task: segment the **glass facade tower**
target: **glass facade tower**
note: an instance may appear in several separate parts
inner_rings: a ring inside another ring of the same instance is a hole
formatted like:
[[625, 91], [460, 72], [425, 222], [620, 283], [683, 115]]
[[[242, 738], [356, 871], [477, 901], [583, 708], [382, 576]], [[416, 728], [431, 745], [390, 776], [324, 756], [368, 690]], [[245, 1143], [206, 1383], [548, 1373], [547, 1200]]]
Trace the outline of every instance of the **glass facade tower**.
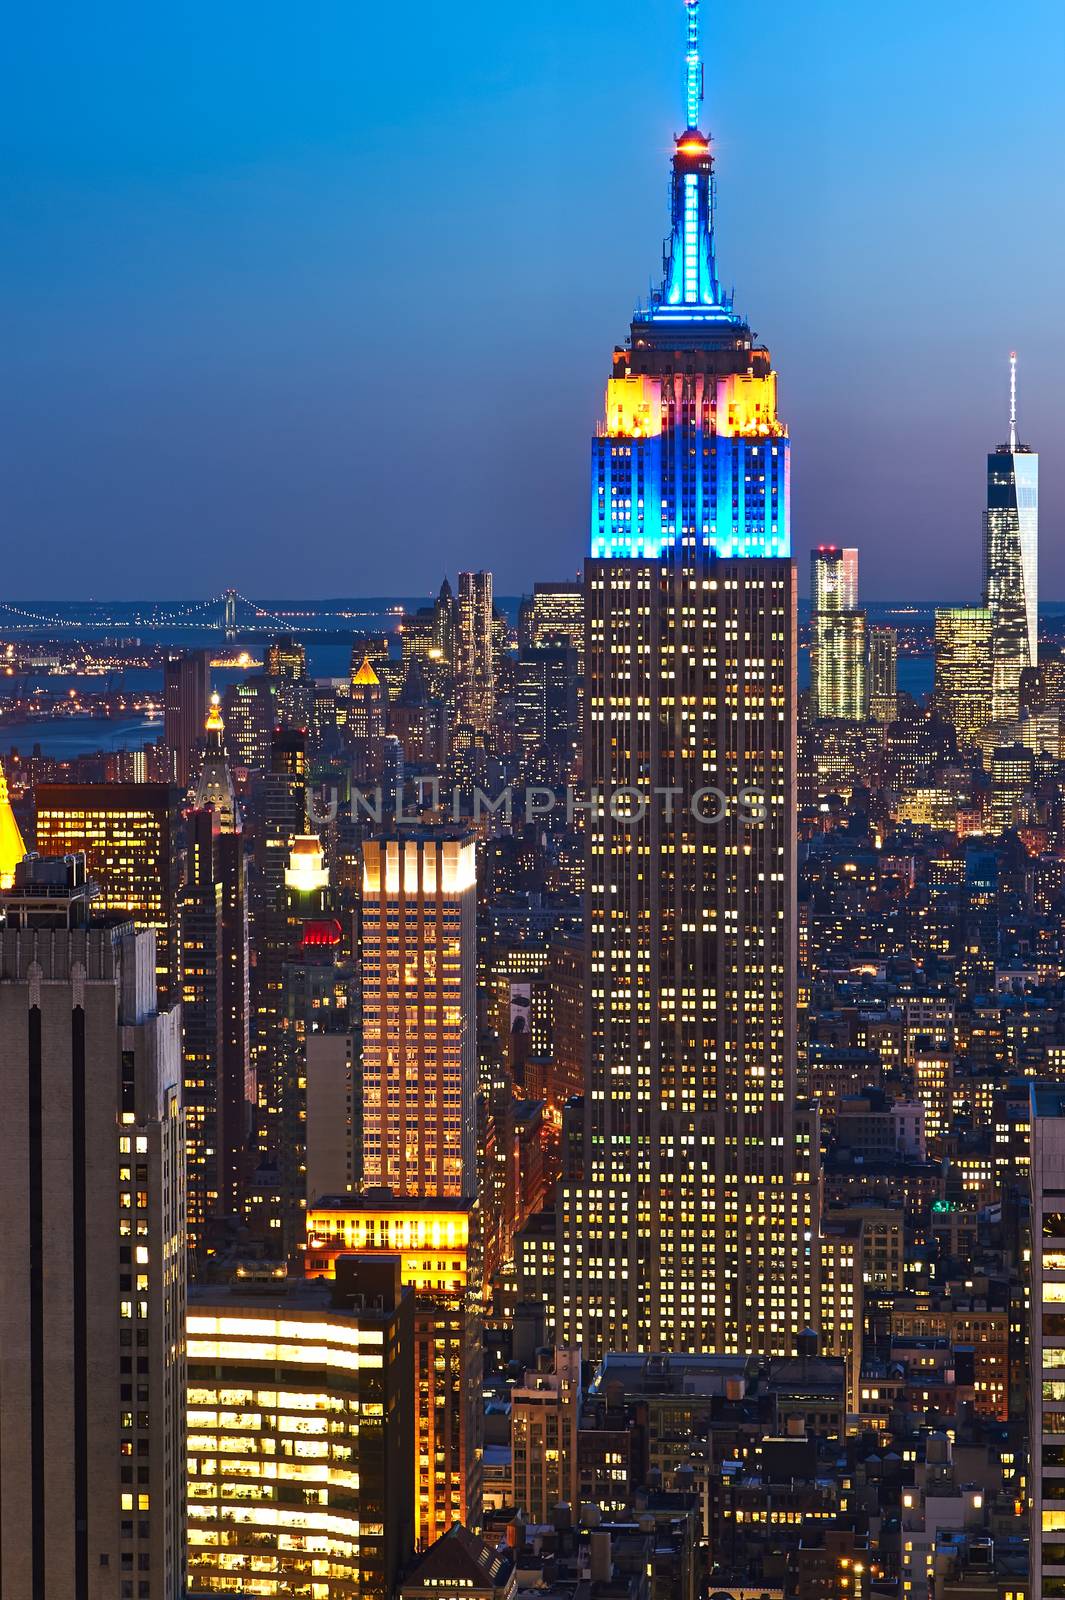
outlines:
[[1011, 357], [1011, 407], [1009, 440], [988, 457], [988, 483], [985, 528], [985, 604], [992, 615], [993, 683], [993, 717], [995, 721], [1015, 719], [1019, 713], [1020, 676], [1024, 669], [1038, 664], [1038, 455], [1018, 441], [1016, 410], [1016, 356]]

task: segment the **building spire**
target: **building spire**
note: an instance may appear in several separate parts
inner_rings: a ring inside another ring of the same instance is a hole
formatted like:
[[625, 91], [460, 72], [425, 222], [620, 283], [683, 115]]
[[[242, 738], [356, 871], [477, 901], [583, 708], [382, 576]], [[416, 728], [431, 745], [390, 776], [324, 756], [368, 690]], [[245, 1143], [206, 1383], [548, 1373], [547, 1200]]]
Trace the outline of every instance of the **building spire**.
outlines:
[[1018, 446], [1017, 421], [1017, 353], [1013, 350], [1010, 354], [1010, 417], [1009, 450], [1011, 454], [1016, 454]]
[[699, 0], [685, 0], [687, 11], [687, 43], [686, 66], [687, 130], [699, 129], [700, 107], [703, 97], [703, 69], [699, 48]]

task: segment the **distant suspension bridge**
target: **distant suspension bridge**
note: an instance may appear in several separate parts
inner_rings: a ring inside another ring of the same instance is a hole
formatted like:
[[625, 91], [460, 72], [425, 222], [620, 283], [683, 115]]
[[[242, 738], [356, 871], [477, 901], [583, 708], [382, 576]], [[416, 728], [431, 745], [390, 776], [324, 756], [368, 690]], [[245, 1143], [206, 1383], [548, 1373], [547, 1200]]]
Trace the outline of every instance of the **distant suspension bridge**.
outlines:
[[246, 633], [275, 632], [278, 628], [297, 633], [335, 633], [350, 621], [353, 631], [368, 619], [382, 617], [382, 609], [362, 610], [348, 607], [341, 601], [335, 609], [295, 604], [283, 613], [252, 600], [233, 588], [203, 601], [169, 606], [153, 603], [72, 603], [51, 613], [0, 600], [0, 628], [10, 631], [39, 632], [42, 628], [64, 633], [69, 631], [95, 633], [102, 628], [172, 631], [184, 628], [192, 630], [216, 630], [230, 640]]

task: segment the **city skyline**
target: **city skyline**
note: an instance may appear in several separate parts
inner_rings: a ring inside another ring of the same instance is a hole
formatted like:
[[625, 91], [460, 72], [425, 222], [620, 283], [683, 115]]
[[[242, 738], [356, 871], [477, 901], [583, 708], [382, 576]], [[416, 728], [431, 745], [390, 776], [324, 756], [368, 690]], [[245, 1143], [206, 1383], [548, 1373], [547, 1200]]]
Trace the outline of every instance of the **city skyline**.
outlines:
[[[1002, 324], [1040, 313], [1047, 196], [1026, 204], [1049, 29], [1012, 105], [1005, 88], [1031, 14], [978, 39], [980, 0], [952, 33], [902, 0], [886, 38], [859, 13], [825, 50], [829, 0], [744, 19], [705, 0], [626, 0], [575, 10], [411, 4], [398, 22], [321, 3], [296, 26], [269, 0], [241, 31], [242, 0], [203, 26], [184, 8], [158, 22], [120, 0], [94, 32], [61, 23], [48, 51], [49, 92], [93, 80], [43, 131], [33, 162], [58, 182], [66, 128], [82, 123], [63, 251], [33, 279], [55, 320], [18, 328], [11, 489], [54, 534], [15, 534], [0, 601], [0, 1197], [0, 1590], [10, 1600], [205, 1600], [208, 1594], [346, 1600], [1057, 1600], [1065, 1585], [1065, 604], [1045, 603], [1057, 554], [1052, 412], [1039, 371], [1055, 345], [1010, 326], [994, 413], [974, 376]], [[986, 243], [972, 252], [950, 145], [975, 86], [988, 89], [973, 205]], [[367, 246], [346, 259], [316, 178], [348, 176]], [[102, 173], [135, 180], [145, 205], [182, 196], [152, 258], [129, 189], [89, 190]], [[98, 602], [83, 590], [160, 583], [210, 598]], [[648, 155], [669, 175], [665, 248], [646, 204]], [[808, 153], [851, 101], [859, 115], [819, 174]], [[107, 201], [112, 232], [93, 263], [73, 247]], [[958, 453], [977, 449], [979, 505], [968, 528]], [[403, 598], [293, 599], [313, 590], [406, 588]], [[922, 269], [951, 240], [951, 295]], [[114, 338], [94, 320], [106, 257]], [[1024, 258], [997, 297], [995, 250]], [[199, 199], [224, 174], [213, 234]], [[27, 440], [55, 442], [46, 481]], [[9, 208], [16, 226], [34, 211], [32, 185]], [[20, 569], [50, 598], [19, 603]], [[448, 165], [467, 118], [478, 139]], [[194, 267], [211, 234], [210, 288]], [[34, 124], [20, 79], [15, 124]]]
[[[439, 581], [441, 541], [453, 567], [494, 570], [498, 593], [520, 593], [544, 569], [573, 573], [582, 548], [585, 463], [577, 441], [598, 407], [597, 357], [649, 274], [645, 243], [667, 224], [660, 169], [677, 121], [670, 3], [626, 3], [562, 15], [435, 14], [435, 7], [353, 21], [330, 5], [296, 38], [270, 7], [246, 30], [240, 8], [200, 29], [194, 12], [167, 34], [128, 9], [44, 36], [20, 18], [20, 81], [4, 109], [11, 190], [3, 278], [14, 380], [2, 452], [13, 544], [6, 598], [40, 594], [37, 548], [46, 543], [67, 593], [173, 592], [174, 572], [151, 552], [179, 539], [185, 570], [217, 571], [222, 539], [237, 570], [254, 558], [293, 592], [381, 592], [396, 539], [426, 593]], [[1020, 428], [1036, 451], [1054, 436], [1054, 376], [1063, 354], [1051, 296], [1063, 249], [1048, 196], [1061, 119], [1049, 76], [1065, 45], [1065, 24], [1047, 3], [1027, 6], [1005, 34], [976, 17], [960, 40], [948, 21], [909, 5], [887, 37], [854, 17], [841, 36], [826, 0], [795, 18], [781, 8], [758, 37], [759, 114], [749, 115], [743, 17], [718, 7], [708, 19], [707, 117], [720, 167], [720, 276], [744, 282], [739, 308], [775, 330], [781, 365], [811, 374], [788, 419], [800, 446], [795, 486], [795, 555], [821, 542], [860, 546], [868, 600], [897, 598], [896, 562], [912, 560], [926, 600], [961, 600], [978, 589], [983, 457], [1005, 432], [1007, 352], [1020, 352]], [[418, 458], [435, 500], [431, 529], [416, 500], [392, 494], [412, 433], [383, 423], [409, 388], [413, 362], [441, 336], [443, 307], [464, 331], [463, 381], [493, 403], [451, 406], [455, 367], [448, 358], [419, 368]], [[986, 193], [1009, 195], [1010, 216], [1024, 215], [1026, 250], [1017, 262], [976, 241], [974, 219]], [[1055, 554], [1063, 488], [1045, 473], [1043, 593], [1065, 595], [1065, 559]], [[529, 331], [551, 321], [566, 363], [512, 377]], [[534, 500], [511, 492], [529, 450], [553, 466]], [[419, 206], [403, 206], [389, 155], [398, 150], [418, 174]], [[902, 460], [920, 515], [899, 520], [892, 494]], [[594, 134], [596, 204], [587, 204], [587, 165], [572, 159], [586, 129]], [[858, 374], [825, 359], [827, 328], [834, 348], [864, 351]], [[1023, 78], [1024, 94], [1001, 95], [998, 81]], [[930, 325], [952, 360], [928, 353]], [[792, 84], [807, 88], [797, 116]], [[941, 87], [949, 51], [952, 93]]]

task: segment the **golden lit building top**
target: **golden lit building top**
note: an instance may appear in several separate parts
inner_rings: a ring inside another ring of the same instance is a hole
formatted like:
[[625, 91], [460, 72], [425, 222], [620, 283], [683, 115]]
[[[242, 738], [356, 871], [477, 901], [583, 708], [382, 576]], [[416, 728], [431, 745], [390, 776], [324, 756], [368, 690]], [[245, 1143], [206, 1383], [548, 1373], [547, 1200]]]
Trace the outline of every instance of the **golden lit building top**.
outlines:
[[419, 885], [423, 893], [456, 896], [476, 886], [476, 850], [472, 837], [442, 838], [434, 836], [420, 839], [416, 836], [401, 840], [368, 841], [364, 847], [364, 893], [371, 895], [398, 895], [402, 883], [410, 893]]
[[401, 1282], [417, 1291], [463, 1293], [471, 1281], [470, 1245], [473, 1201], [462, 1199], [420, 1199], [395, 1196], [388, 1190], [369, 1191], [359, 1196], [323, 1197], [307, 1209], [306, 1275], [332, 1278], [337, 1255], [347, 1252], [392, 1254], [401, 1257]]
[[0, 763], [0, 890], [13, 887], [15, 868], [26, 855], [25, 845], [10, 803], [6, 775]]
[[371, 663], [368, 655], [364, 655], [362, 663], [351, 679], [352, 687], [370, 687], [379, 686], [380, 680]]

